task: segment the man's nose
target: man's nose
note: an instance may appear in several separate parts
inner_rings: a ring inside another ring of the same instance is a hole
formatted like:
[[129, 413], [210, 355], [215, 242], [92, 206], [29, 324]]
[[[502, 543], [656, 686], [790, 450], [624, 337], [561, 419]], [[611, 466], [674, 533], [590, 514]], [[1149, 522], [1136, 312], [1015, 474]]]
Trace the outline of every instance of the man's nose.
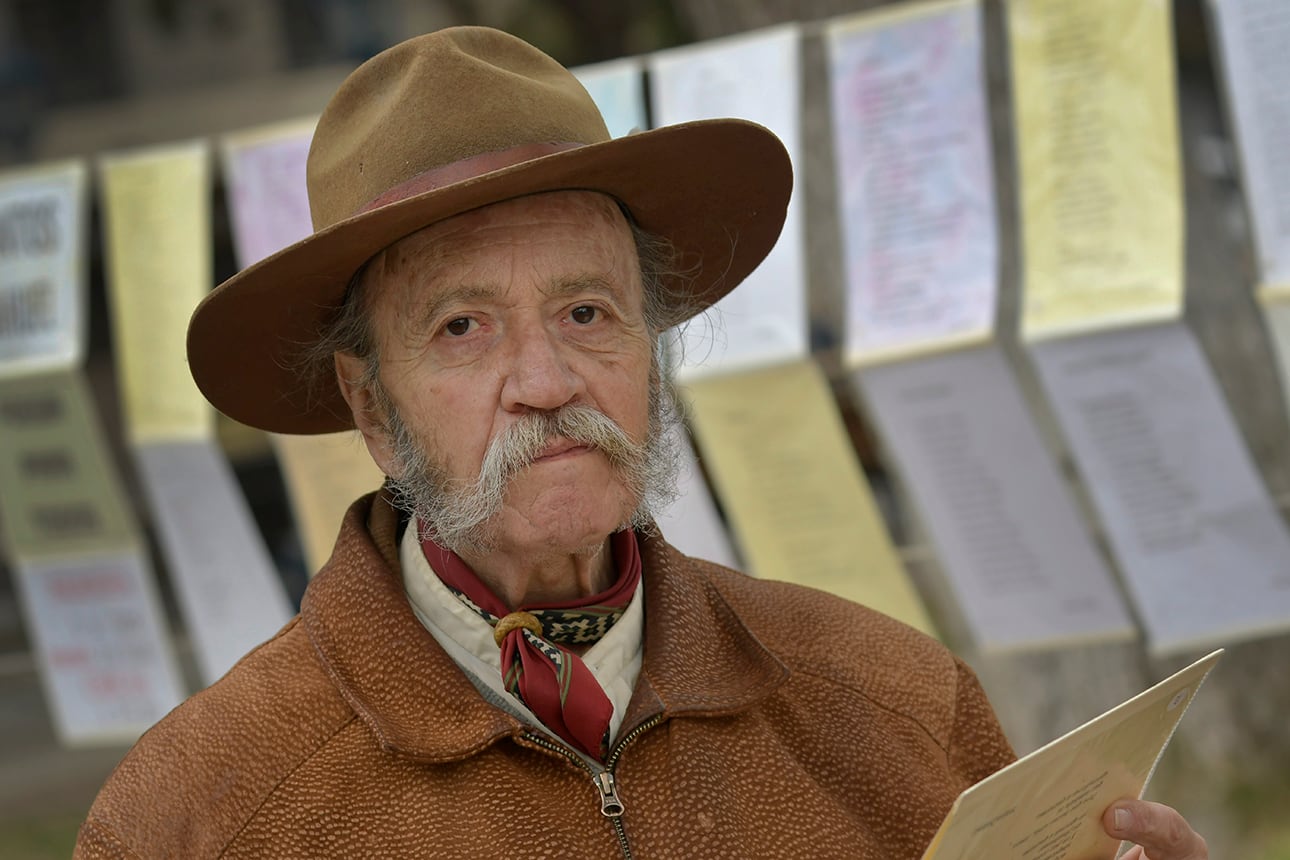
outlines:
[[570, 364], [569, 346], [561, 343], [557, 335], [540, 324], [525, 325], [511, 334], [511, 348], [508, 352], [508, 365], [506, 378], [502, 391], [502, 406], [510, 412], [527, 409], [550, 410], [558, 408], [574, 400], [585, 391], [585, 382]]

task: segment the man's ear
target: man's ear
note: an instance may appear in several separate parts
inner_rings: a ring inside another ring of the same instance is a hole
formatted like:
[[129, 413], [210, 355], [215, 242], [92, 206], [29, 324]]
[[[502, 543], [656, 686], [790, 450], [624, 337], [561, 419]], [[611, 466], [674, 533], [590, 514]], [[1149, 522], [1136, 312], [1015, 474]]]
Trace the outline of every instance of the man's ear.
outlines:
[[351, 411], [355, 426], [362, 435], [369, 453], [385, 475], [393, 475], [392, 469], [394, 465], [385, 420], [370, 384], [359, 383], [366, 376], [367, 362], [353, 354], [337, 351], [334, 355], [334, 365], [338, 386]]

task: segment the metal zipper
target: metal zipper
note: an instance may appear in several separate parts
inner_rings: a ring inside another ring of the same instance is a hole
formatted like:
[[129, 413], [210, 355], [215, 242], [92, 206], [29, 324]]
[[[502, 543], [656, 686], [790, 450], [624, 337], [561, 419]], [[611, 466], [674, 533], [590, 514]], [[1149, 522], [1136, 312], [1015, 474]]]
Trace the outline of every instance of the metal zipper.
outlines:
[[558, 754], [579, 766], [589, 774], [601, 798], [601, 813], [612, 823], [624, 860], [633, 860], [633, 856], [622, 819], [625, 806], [617, 792], [616, 780], [614, 771], [624, 748], [642, 734], [662, 721], [663, 715], [659, 714], [638, 726], [618, 741], [606, 760], [605, 769], [596, 769], [575, 752], [539, 734], [527, 732], [522, 736], [531, 743]]

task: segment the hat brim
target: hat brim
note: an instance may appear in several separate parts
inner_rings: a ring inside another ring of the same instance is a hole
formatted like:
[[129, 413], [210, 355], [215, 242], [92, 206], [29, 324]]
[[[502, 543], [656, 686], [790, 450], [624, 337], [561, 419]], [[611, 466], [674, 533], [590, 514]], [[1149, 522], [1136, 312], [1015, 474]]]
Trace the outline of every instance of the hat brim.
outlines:
[[324, 324], [341, 302], [352, 275], [374, 255], [397, 240], [441, 220], [497, 202], [554, 190], [591, 190], [607, 194], [624, 203], [641, 229], [666, 237], [676, 247], [686, 282], [675, 286], [688, 292], [690, 315], [712, 305], [750, 274], [774, 246], [783, 225], [792, 185], [792, 167], [780, 140], [763, 127], [743, 120], [722, 119], [678, 124], [559, 152], [419, 194], [336, 223], [243, 270], [210, 293], [195, 310], [188, 331], [188, 358], [197, 386], [217, 409], [242, 423], [279, 433], [318, 434], [353, 428], [352, 416], [337, 386], [313, 386], [299, 366], [298, 356], [317, 339]]

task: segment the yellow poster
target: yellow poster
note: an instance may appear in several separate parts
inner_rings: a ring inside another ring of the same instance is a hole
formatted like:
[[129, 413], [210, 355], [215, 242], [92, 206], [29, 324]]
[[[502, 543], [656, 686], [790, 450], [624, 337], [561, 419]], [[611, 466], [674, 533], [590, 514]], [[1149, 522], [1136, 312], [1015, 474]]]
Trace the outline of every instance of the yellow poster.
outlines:
[[375, 464], [357, 433], [349, 432], [311, 436], [275, 435], [271, 437], [284, 474], [308, 569], [312, 575], [330, 558], [345, 511], [360, 496], [381, 487], [385, 477]]
[[33, 559], [131, 549], [136, 545], [135, 525], [83, 378], [74, 370], [0, 380], [0, 498], [2, 502], [5, 545], [12, 559]]
[[210, 156], [205, 142], [194, 142], [105, 157], [101, 169], [107, 273], [118, 375], [123, 391], [126, 430], [132, 442], [212, 438], [214, 414], [192, 380], [186, 358], [186, 331], [190, 314], [212, 285], [210, 190]]
[[933, 632], [930, 620], [892, 545], [822, 371], [810, 359], [779, 366], [689, 382], [685, 389], [701, 456], [730, 521], [749, 573], [763, 578], [783, 580], [819, 588], [886, 613], [926, 632]]
[[1180, 317], [1183, 298], [1183, 223], [1170, 0], [1008, 0], [1007, 9], [1011, 59], [1024, 268], [1023, 335], [1032, 338]]

